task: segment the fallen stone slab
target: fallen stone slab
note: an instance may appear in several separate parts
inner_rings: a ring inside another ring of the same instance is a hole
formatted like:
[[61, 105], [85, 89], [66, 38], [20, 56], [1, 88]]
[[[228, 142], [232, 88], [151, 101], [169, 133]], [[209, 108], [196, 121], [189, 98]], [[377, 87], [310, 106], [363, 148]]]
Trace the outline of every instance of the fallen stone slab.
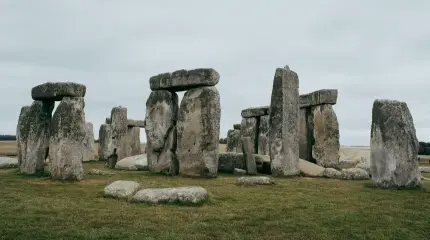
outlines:
[[370, 162], [366, 162], [368, 161], [364, 162], [361, 162], [356, 165], [355, 168], [360, 168], [366, 170], [369, 174], [370, 172]]
[[341, 178], [342, 173], [336, 169], [332, 168], [325, 168], [323, 172], [323, 176], [327, 178]]
[[0, 169], [15, 168], [19, 167], [18, 166], [18, 159], [14, 158], [2, 157], [0, 157]]
[[194, 88], [208, 86], [214, 86], [219, 83], [220, 76], [218, 72], [211, 68], [199, 68], [201, 69], [187, 70], [179, 70], [172, 73], [164, 73], [154, 76], [150, 78], [150, 89], [154, 91], [155, 90], [184, 91], [189, 90]]
[[301, 159], [299, 159], [299, 166], [300, 172], [303, 176], [308, 177], [323, 177], [324, 175], [325, 168], [311, 162]]
[[108, 196], [116, 198], [122, 198], [122, 199], [126, 198], [130, 198], [139, 190], [140, 186], [137, 182], [131, 181], [121, 180], [119, 180], [112, 183], [106, 187], [104, 188], [104, 192], [105, 196]]
[[268, 115], [269, 113], [270, 106], [262, 106], [260, 107], [253, 107], [245, 109], [241, 111], [241, 116], [244, 118], [258, 117], [261, 116]]
[[360, 161], [358, 160], [339, 160], [339, 168], [342, 169], [354, 168], [359, 162], [360, 164]]
[[109, 171], [106, 171], [98, 169], [91, 169], [88, 173], [88, 175], [94, 175], [109, 176], [117, 174]]
[[139, 154], [141, 155], [130, 156], [132, 157], [127, 157], [119, 161], [115, 164], [115, 169], [121, 170], [134, 171], [142, 170], [145, 171], [149, 170], [148, 166], [147, 155], [148, 154]]
[[197, 204], [202, 202], [208, 199], [208, 194], [207, 190], [201, 187], [197, 186], [186, 186], [188, 187], [166, 188], [150, 188], [144, 189], [139, 191], [133, 196], [132, 201], [136, 202], [157, 203], [172, 203], [193, 204]]
[[360, 168], [350, 168], [348, 169], [344, 169], [341, 171], [341, 175], [340, 178], [346, 180], [365, 180], [370, 179], [369, 173], [365, 170]]
[[300, 108], [315, 106], [325, 104], [329, 104], [333, 105], [337, 103], [338, 91], [337, 89], [322, 89], [306, 94], [300, 95], [300, 97], [299, 104]]
[[40, 100], [47, 101], [45, 100], [57, 101], [61, 101], [65, 97], [85, 97], [86, 91], [86, 86], [82, 84], [71, 82], [46, 82], [48, 83], [41, 84], [32, 88], [31, 93], [33, 100]]
[[239, 185], [245, 185], [249, 186], [260, 185], [270, 185], [275, 184], [269, 177], [259, 176], [253, 176], [249, 177], [241, 177], [237, 179], [236, 184]]
[[426, 166], [420, 166], [419, 169], [421, 173], [430, 173], [430, 167]]

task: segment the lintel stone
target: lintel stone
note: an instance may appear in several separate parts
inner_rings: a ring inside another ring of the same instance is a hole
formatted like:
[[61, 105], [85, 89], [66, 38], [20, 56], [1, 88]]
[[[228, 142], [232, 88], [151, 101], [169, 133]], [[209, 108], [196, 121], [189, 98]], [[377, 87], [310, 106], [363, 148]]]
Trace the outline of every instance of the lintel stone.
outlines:
[[249, 108], [242, 110], [241, 115], [244, 118], [258, 117], [260, 116], [269, 115], [269, 112], [270, 106], [262, 106], [260, 107], [255, 107]]
[[56, 101], [61, 101], [65, 97], [84, 97], [86, 93], [86, 86], [82, 84], [71, 82], [46, 82], [48, 83], [41, 84], [32, 88], [31, 93], [33, 99], [36, 100], [47, 101], [45, 100]]
[[314, 106], [326, 104], [330, 104], [333, 105], [337, 103], [338, 91], [337, 89], [322, 89], [306, 94], [304, 94], [300, 95], [299, 103], [300, 107], [301, 108]]
[[211, 68], [198, 68], [200, 69], [188, 70], [179, 70], [172, 73], [165, 73], [159, 74], [150, 78], [150, 89], [154, 91], [155, 90], [184, 91], [198, 87], [209, 86], [215, 86], [219, 81], [220, 77], [219, 73], [215, 70]]

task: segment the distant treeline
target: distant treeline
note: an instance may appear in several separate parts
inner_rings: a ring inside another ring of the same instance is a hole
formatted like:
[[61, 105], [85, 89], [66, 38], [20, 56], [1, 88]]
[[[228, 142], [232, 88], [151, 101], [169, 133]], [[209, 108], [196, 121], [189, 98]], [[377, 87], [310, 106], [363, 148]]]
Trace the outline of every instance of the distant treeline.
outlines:
[[16, 140], [16, 136], [14, 135], [0, 135], [0, 141], [14, 141]]

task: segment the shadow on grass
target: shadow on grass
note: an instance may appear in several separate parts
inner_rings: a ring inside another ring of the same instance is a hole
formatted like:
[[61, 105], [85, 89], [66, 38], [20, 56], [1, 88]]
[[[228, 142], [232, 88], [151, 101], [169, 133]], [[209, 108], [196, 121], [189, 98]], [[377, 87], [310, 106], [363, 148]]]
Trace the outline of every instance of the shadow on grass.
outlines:
[[408, 191], [427, 192], [427, 191], [426, 187], [422, 185], [423, 186], [409, 187], [388, 187], [384, 188], [382, 187], [378, 187], [374, 186], [371, 182], [367, 182], [363, 184], [363, 187], [369, 189], [373, 189], [390, 190], [397, 190]]

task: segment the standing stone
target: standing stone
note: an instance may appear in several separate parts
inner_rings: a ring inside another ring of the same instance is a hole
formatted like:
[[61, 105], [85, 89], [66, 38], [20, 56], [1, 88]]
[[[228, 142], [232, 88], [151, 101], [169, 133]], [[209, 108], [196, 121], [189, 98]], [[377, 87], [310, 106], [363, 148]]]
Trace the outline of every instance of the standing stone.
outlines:
[[114, 147], [112, 139], [113, 134], [112, 131], [110, 124], [103, 124], [100, 126], [99, 133], [99, 145], [98, 150], [99, 160], [102, 161], [107, 161], [110, 155], [113, 153]]
[[117, 152], [118, 158], [120, 160], [126, 157], [131, 156], [131, 148], [129, 147], [130, 139], [128, 132], [127, 108], [120, 106], [114, 107], [111, 111], [111, 125], [113, 141], [113, 145]]
[[55, 105], [55, 101], [34, 101], [28, 110], [24, 110], [20, 120], [21, 124], [19, 131], [19, 139], [21, 151], [19, 158], [19, 172], [27, 174], [32, 174], [42, 172], [44, 171], [44, 163], [48, 152], [50, 131], [49, 126], [51, 122], [52, 112]]
[[[242, 120], [240, 132], [241, 132], [240, 135], [241, 138], [246, 137], [250, 137], [253, 144], [252, 147], [251, 151], [254, 153], [257, 153], [257, 151], [255, 147], [256, 143], [256, 138], [258, 126], [257, 124], [258, 124], [257, 118], [251, 117], [253, 118], [242, 118]], [[242, 152], [241, 141], [239, 141], [238, 147], [236, 151], [237, 152]]]
[[269, 115], [265, 115], [260, 117], [259, 135], [258, 140], [258, 154], [263, 155], [269, 155], [269, 123], [270, 117]]
[[227, 147], [226, 151], [229, 152], [237, 152], [237, 147], [239, 146], [240, 138], [240, 130], [233, 129], [228, 132], [227, 139]]
[[84, 146], [83, 161], [90, 161], [95, 159], [94, 146], [94, 134], [93, 125], [91, 122], [87, 122], [85, 126], [86, 133], [85, 136], [83, 143]]
[[18, 121], [16, 134], [17, 146], [17, 152], [18, 168], [21, 164], [22, 160], [26, 155], [26, 138], [25, 134], [27, 125], [29, 120], [28, 115], [30, 108], [30, 106], [23, 106], [21, 109]]
[[177, 124], [178, 134], [178, 142], [177, 155], [179, 162], [179, 172], [181, 176], [200, 177], [217, 177], [217, 172], [219, 149], [220, 117], [221, 119], [220, 108], [220, 96], [216, 87], [202, 87], [189, 90], [185, 94], [181, 102]]
[[312, 145], [311, 143], [309, 134], [311, 133], [308, 129], [307, 108], [300, 108], [299, 115], [299, 155], [300, 159], [305, 159], [303, 160], [311, 161], [311, 151]]
[[86, 133], [85, 117], [84, 108], [85, 107], [84, 98], [80, 97], [64, 97], [58, 106], [53, 116], [51, 125], [50, 127], [51, 135], [49, 143], [49, 157], [51, 164], [51, 175], [53, 179], [70, 180], [80, 180], [84, 178], [83, 165], [82, 166], [84, 146], [83, 143]]
[[129, 144], [130, 149], [129, 151], [131, 154], [131, 156], [139, 155], [142, 154], [140, 138], [140, 127], [128, 127], [128, 134], [130, 142]]
[[299, 80], [297, 74], [293, 71], [277, 67], [274, 79], [271, 99], [270, 118], [270, 125], [269, 136], [270, 148], [271, 170], [273, 176], [293, 176], [299, 174], [299, 103]]
[[373, 104], [372, 113], [371, 142], [371, 154], [370, 158], [372, 182], [375, 187], [387, 188], [391, 187], [410, 188], [421, 186], [421, 174], [419, 170], [419, 162], [417, 157], [419, 148], [419, 144], [416, 136], [416, 132], [411, 114], [406, 103], [393, 100], [382, 100], [376, 99]]
[[315, 106], [311, 108], [313, 120], [313, 135], [315, 142], [312, 148], [312, 156], [316, 161], [317, 164], [323, 167], [328, 168], [338, 168], [339, 162], [339, 150], [340, 146], [339, 137], [339, 126], [338, 122], [337, 117], [331, 105], [327, 104]]
[[246, 171], [248, 175], [256, 175], [257, 173], [257, 168], [256, 163], [253, 152], [251, 150], [253, 145], [250, 137], [245, 137], [241, 139], [242, 150], [245, 158], [246, 167]]
[[175, 152], [176, 150], [176, 122], [178, 114], [178, 97], [176, 93], [164, 90], [159, 90], [155, 91], [152, 91], [146, 103], [146, 108], [145, 129], [147, 141], [146, 150], [148, 161], [148, 167], [151, 173], [164, 173], [172, 175], [177, 175], [179, 168]]

